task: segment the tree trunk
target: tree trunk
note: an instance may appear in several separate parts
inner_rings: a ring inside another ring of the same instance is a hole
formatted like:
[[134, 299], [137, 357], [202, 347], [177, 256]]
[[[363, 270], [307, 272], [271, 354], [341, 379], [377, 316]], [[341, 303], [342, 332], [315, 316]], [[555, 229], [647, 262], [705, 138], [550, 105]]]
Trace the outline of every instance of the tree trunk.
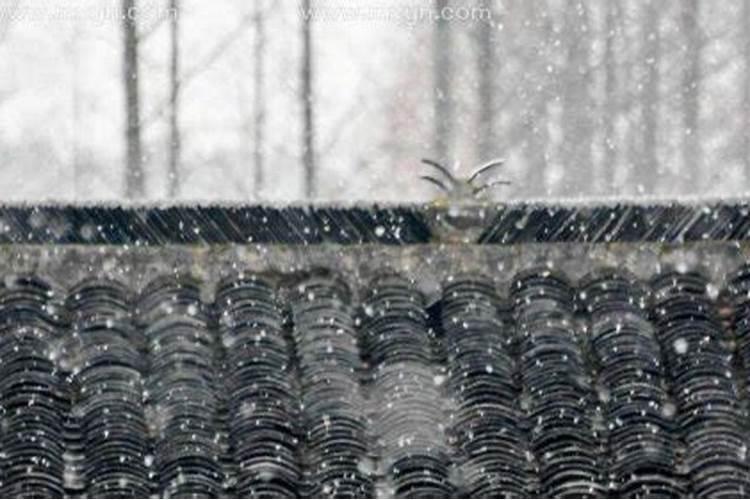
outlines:
[[305, 194], [308, 199], [314, 198], [316, 194], [316, 178], [315, 137], [314, 106], [313, 75], [311, 24], [312, 20], [310, 15], [306, 15], [310, 12], [310, 0], [303, 0], [303, 12], [306, 14], [302, 16], [302, 57], [301, 72], [302, 90], [301, 94], [303, 117], [302, 154], [305, 176]]
[[742, 35], [744, 38], [744, 61], [745, 65], [744, 69], [743, 108], [742, 152], [742, 163], [744, 167], [742, 176], [743, 184], [741, 187], [741, 192], [747, 192], [750, 188], [750, 0], [744, 0], [743, 4], [742, 19]]
[[589, 40], [590, 29], [588, 12], [585, 3], [565, 8], [565, 25], [564, 29], [567, 47], [566, 67], [564, 73], [563, 106], [562, 114], [563, 142], [562, 158], [566, 176], [570, 186], [583, 184], [593, 175], [591, 149], [593, 130], [590, 87]]
[[614, 190], [618, 147], [615, 124], [620, 111], [621, 102], [618, 93], [618, 68], [616, 46], [617, 37], [621, 33], [620, 26], [620, 19], [621, 11], [619, 7], [620, 0], [608, 0], [605, 22], [605, 98], [603, 122], [604, 138], [604, 151], [602, 177], [605, 192], [610, 193]]
[[260, 199], [264, 185], [264, 151], [265, 129], [265, 94], [264, 75], [265, 39], [264, 1], [256, 0], [254, 21], [255, 29], [254, 52], [254, 132], [253, 151], [254, 173], [254, 183], [253, 187], [255, 198]]
[[73, 190], [74, 197], [77, 201], [81, 191], [83, 175], [82, 176], [81, 153], [81, 136], [82, 104], [80, 84], [80, 57], [79, 52], [80, 30], [77, 25], [73, 25], [72, 40], [71, 39], [70, 49], [72, 57], [71, 67], [72, 83], [72, 91], [71, 95], [72, 105], [72, 112], [71, 116], [72, 120], [71, 128], [72, 150]]
[[[477, 141], [477, 157], [480, 162], [485, 162], [497, 155], [494, 133], [496, 108], [494, 104], [496, 71], [495, 50], [496, 43], [495, 36], [495, 19], [482, 20], [477, 30], [476, 42], [477, 46], [477, 59], [478, 89], [477, 93], [479, 113], [477, 127], [478, 136]], [[492, 4], [483, 5], [483, 8], [492, 9]]]
[[698, 0], [682, 0], [681, 24], [686, 50], [686, 56], [682, 79], [683, 103], [683, 134], [682, 151], [684, 171], [682, 177], [683, 190], [695, 190], [705, 188], [707, 179], [701, 178], [702, 154], [699, 125], [699, 99], [701, 72], [702, 43], [698, 20], [700, 16]]
[[434, 129], [434, 155], [438, 161], [445, 163], [452, 163], [452, 126], [453, 122], [452, 95], [452, 90], [451, 86], [452, 74], [451, 34], [448, 22], [441, 14], [448, 5], [448, 0], [435, 0], [435, 7], [439, 16], [435, 25], [433, 45], [433, 69], [434, 73], [433, 81]]
[[169, 119], [169, 160], [168, 183], [168, 197], [173, 198], [179, 195], [181, 179], [180, 170], [181, 144], [181, 136], [179, 126], [180, 72], [179, 29], [178, 0], [170, 0], [170, 68], [169, 72], [170, 84]]
[[521, 0], [515, 4], [524, 7], [524, 25], [530, 23], [529, 30], [534, 38], [522, 41], [521, 48], [525, 63], [536, 69], [524, 81], [524, 88], [527, 93], [528, 104], [524, 105], [523, 124], [525, 131], [524, 152], [527, 163], [526, 169], [513, 191], [531, 197], [543, 195], [546, 191], [545, 171], [547, 166], [547, 148], [549, 144], [548, 125], [548, 105], [553, 83], [547, 68], [547, 59], [539, 57], [540, 47], [544, 47], [551, 41], [553, 30], [552, 23], [542, 15], [551, 8], [546, 0]]
[[654, 189], [659, 178], [660, 165], [658, 155], [658, 133], [660, 66], [660, 0], [650, 0], [644, 8], [643, 49], [642, 61], [645, 66], [642, 99], [643, 119], [642, 156], [637, 159], [639, 168], [638, 174], [635, 180], [639, 187], [638, 191], [643, 192], [647, 189]]
[[124, 50], [123, 65], [123, 81], [125, 93], [126, 119], [126, 160], [125, 183], [125, 196], [130, 199], [144, 197], [145, 191], [141, 138], [138, 55], [138, 42], [136, 14], [136, 0], [122, 0], [122, 18]]
[[138, 66], [138, 27], [136, 21], [136, 0], [122, 0], [122, 18], [124, 51], [123, 56], [123, 82], [125, 89], [125, 106], [126, 128], [125, 132], [126, 148], [125, 179], [125, 197], [130, 198], [142, 198], [145, 193], [145, 188], [143, 174], [143, 156], [141, 148], [141, 121]]

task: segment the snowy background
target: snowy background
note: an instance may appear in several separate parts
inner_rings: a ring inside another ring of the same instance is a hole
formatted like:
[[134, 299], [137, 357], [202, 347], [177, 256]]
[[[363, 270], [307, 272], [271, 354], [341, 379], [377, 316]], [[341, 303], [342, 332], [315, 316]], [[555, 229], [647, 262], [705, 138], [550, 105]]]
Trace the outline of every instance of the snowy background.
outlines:
[[[312, 0], [308, 11], [299, 0], [177, 0], [132, 0], [138, 9], [132, 18], [138, 32], [139, 133], [142, 144], [143, 193], [128, 196], [140, 200], [300, 201], [307, 199], [304, 170], [303, 25], [310, 22], [310, 73], [314, 171], [312, 198], [321, 201], [379, 200], [397, 202], [429, 199], [436, 192], [417, 178], [427, 170], [418, 161], [427, 156], [451, 165], [463, 176], [484, 160], [506, 158], [504, 175], [514, 186], [493, 191], [501, 199], [604, 197], [744, 196], [750, 189], [750, 0], [723, 0], [720, 8], [707, 0], [503, 0]], [[123, 0], [0, 0], [0, 200], [126, 200], [126, 125]], [[179, 82], [178, 132], [180, 147], [173, 192], [169, 190], [170, 124], [170, 89]], [[174, 47], [170, 34], [177, 25], [178, 79], [170, 71]], [[262, 160], [262, 176], [257, 176], [258, 158]]]

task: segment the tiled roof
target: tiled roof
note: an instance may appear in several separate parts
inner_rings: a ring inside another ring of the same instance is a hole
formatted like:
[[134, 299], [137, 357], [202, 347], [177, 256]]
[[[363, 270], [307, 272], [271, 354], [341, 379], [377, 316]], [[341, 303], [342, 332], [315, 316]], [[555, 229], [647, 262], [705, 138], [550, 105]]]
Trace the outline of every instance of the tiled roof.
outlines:
[[[529, 218], [525, 225], [505, 223], [501, 212], [493, 217], [497, 235], [534, 226], [533, 234], [550, 235], [525, 245], [448, 244], [376, 245], [254, 244], [248, 245], [160, 245], [161, 237], [141, 246], [131, 239], [103, 241], [69, 239], [78, 225], [59, 210], [59, 220], [45, 212], [33, 238], [0, 246], [0, 495], [7, 497], [184, 497], [188, 496], [291, 497], [503, 497], [510, 496], [595, 497], [744, 497], [750, 490], [747, 437], [750, 353], [750, 250], [740, 233], [743, 223], [696, 211], [671, 224], [664, 241], [629, 242], [623, 233], [610, 243], [571, 243], [571, 232], [545, 233], [552, 220]], [[357, 233], [370, 243], [384, 234], [367, 224]], [[643, 214], [653, 227], [667, 227], [657, 212]], [[21, 234], [5, 213], [6, 235]], [[481, 227], [482, 239], [492, 240], [493, 229]], [[294, 234], [306, 234], [304, 226], [293, 225]]]
[[138, 292], [115, 280], [92, 277], [63, 290], [31, 275], [8, 275], [0, 296], [0, 407], [3, 413], [0, 454], [3, 496], [275, 496], [372, 496], [378, 494], [412, 497], [478, 496], [744, 496], [748, 490], [745, 375], [750, 356], [750, 266], [733, 273], [721, 291], [698, 272], [663, 271], [646, 283], [623, 270], [601, 269], [573, 282], [561, 272], [538, 266], [503, 277], [496, 273], [458, 273], [444, 280], [436, 300], [428, 300], [415, 280], [387, 271], [362, 284], [325, 273], [292, 279], [240, 272], [225, 277], [209, 292], [195, 278], [174, 273], [154, 278]]

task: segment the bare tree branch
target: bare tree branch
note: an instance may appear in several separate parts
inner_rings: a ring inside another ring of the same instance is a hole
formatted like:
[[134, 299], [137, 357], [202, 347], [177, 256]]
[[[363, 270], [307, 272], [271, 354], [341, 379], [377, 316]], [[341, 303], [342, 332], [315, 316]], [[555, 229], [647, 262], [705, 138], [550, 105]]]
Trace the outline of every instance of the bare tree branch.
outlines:
[[143, 43], [147, 41], [150, 37], [156, 33], [162, 25], [164, 25], [166, 20], [174, 16], [174, 14], [167, 16], [161, 16], [149, 26], [145, 29], [139, 30], [138, 37], [139, 42]]
[[[243, 16], [236, 27], [230, 32], [198, 63], [182, 75], [178, 81], [180, 89], [184, 90], [194, 79], [211, 66], [238, 40], [248, 26], [254, 21], [255, 13], [252, 10]], [[169, 100], [167, 100], [141, 121], [142, 127], [147, 127], [162, 118], [169, 108]]]
[[0, 6], [3, 10], [3, 16], [0, 20], [0, 44], [4, 43], [8, 36], [21, 2], [21, 0], [7, 0], [4, 2], [0, 2]]

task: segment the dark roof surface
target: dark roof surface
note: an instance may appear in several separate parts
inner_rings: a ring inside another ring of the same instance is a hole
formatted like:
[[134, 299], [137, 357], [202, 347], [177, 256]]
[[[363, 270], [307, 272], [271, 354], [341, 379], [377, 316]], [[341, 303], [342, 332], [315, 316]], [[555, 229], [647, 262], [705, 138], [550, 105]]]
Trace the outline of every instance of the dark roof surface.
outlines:
[[462, 211], [434, 208], [137, 208], [5, 207], [0, 212], [0, 495], [14, 497], [358, 496], [439, 497], [551, 496], [556, 497], [745, 497], [750, 487], [747, 422], [750, 352], [750, 257], [747, 208], [737, 205], [668, 207], [476, 207]]
[[534, 242], [674, 242], [710, 240], [747, 240], [750, 233], [750, 205], [745, 202], [695, 204], [668, 203], [647, 205], [623, 204], [580, 206], [522, 204], [449, 208], [436, 205], [381, 207], [377, 206], [345, 207], [190, 206], [125, 208], [113, 206], [0, 206], [0, 243], [28, 243], [135, 244], [139, 245], [249, 243], [309, 244], [325, 243], [350, 244], [374, 243], [396, 245], [459, 240], [493, 244], [510, 244]]
[[[77, 283], [52, 283], [33, 275], [7, 273], [0, 295], [0, 406], [3, 416], [0, 438], [0, 493], [4, 496], [282, 496], [502, 497], [507, 496], [746, 496], [750, 487], [747, 458], [746, 370], [750, 357], [750, 267], [742, 266], [719, 284], [698, 272], [661, 270], [644, 281], [623, 269], [600, 268], [572, 280], [560, 271], [538, 266], [468, 273], [434, 270], [441, 282], [435, 293], [425, 293], [419, 279], [383, 269], [363, 281], [349, 274], [317, 272], [296, 276], [229, 272], [210, 287], [189, 275], [190, 265], [175, 272], [149, 275], [137, 289], [116, 280], [97, 278], [104, 270], [77, 270], [92, 275]], [[34, 263], [43, 274], [67, 261], [59, 256]]]

